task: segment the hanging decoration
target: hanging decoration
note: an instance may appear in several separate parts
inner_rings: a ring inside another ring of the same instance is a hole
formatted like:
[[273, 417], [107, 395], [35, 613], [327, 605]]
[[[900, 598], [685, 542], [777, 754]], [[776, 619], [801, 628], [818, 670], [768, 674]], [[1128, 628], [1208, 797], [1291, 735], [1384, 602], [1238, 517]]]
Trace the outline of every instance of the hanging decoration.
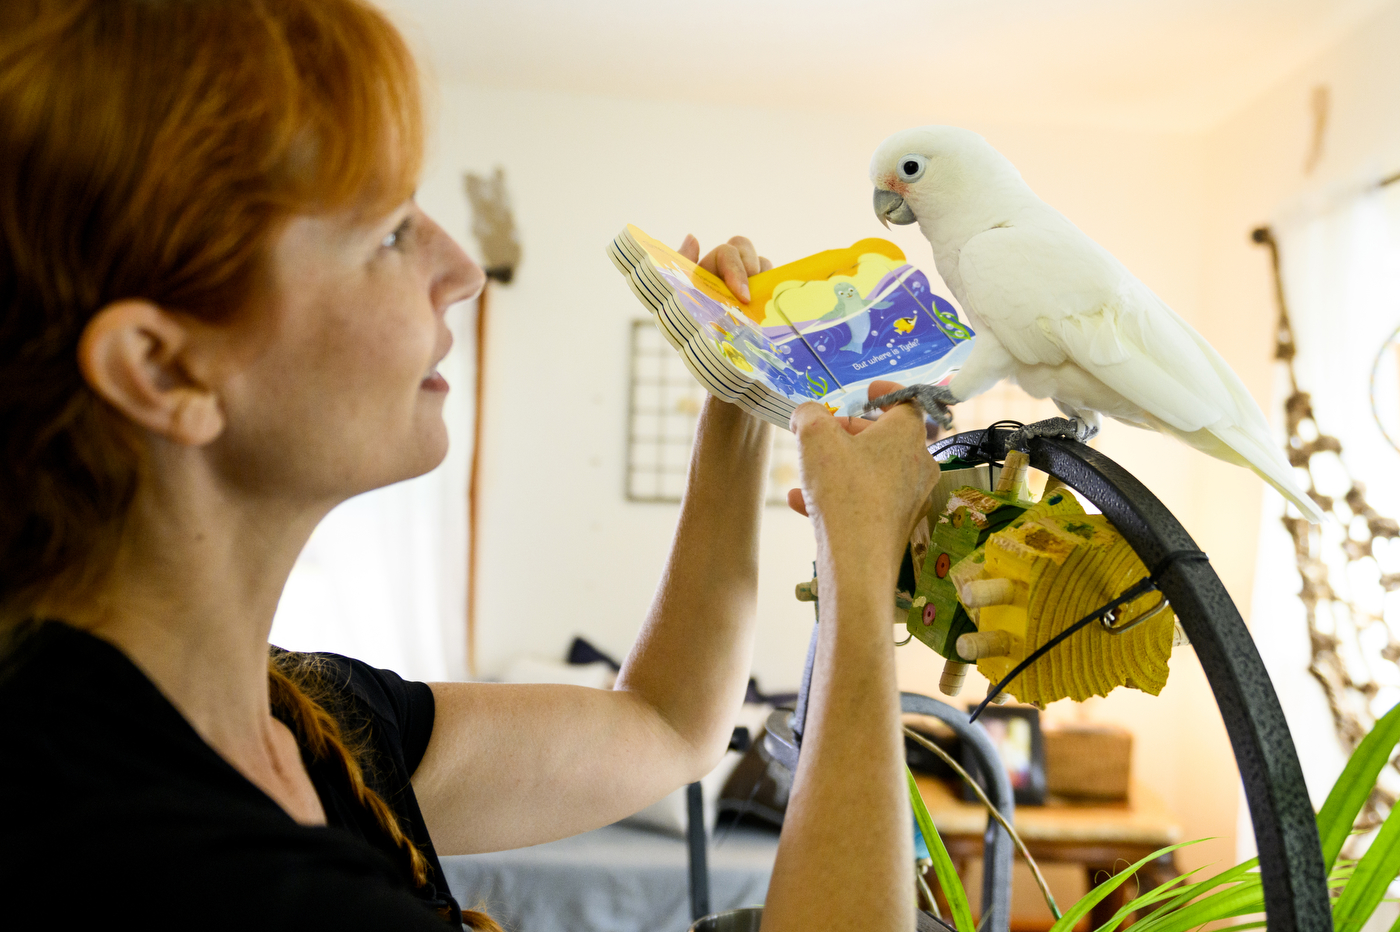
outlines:
[[[1278, 245], [1269, 226], [1253, 230], [1253, 241], [1270, 249], [1278, 315], [1275, 358], [1286, 366], [1290, 392], [1284, 403], [1288, 461], [1308, 474], [1308, 494], [1331, 519], [1318, 526], [1285, 513], [1281, 519], [1293, 542], [1311, 648], [1309, 672], [1325, 692], [1338, 736], [1350, 755], [1384, 712], [1373, 707], [1381, 687], [1376, 664], [1400, 664], [1400, 639], [1385, 619], [1382, 608], [1400, 588], [1400, 523], [1377, 512], [1366, 500], [1366, 489], [1345, 464], [1340, 439], [1323, 433], [1315, 419], [1310, 396], [1298, 386], [1294, 363], [1297, 348], [1283, 289]], [[1391, 760], [1389, 780], [1383, 778], [1363, 808], [1357, 822], [1358, 829], [1373, 829], [1396, 803], [1400, 761]], [[1342, 481], [1347, 491], [1339, 496], [1322, 495], [1317, 478], [1325, 473], [1324, 489]]]

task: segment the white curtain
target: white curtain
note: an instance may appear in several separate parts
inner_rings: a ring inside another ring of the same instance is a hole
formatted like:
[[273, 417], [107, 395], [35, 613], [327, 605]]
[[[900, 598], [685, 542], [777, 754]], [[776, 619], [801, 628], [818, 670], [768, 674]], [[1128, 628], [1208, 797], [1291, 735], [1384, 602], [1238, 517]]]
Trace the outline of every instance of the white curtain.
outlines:
[[465, 569], [466, 561], [467, 471], [471, 454], [473, 350], [471, 339], [475, 302], [450, 308], [447, 319], [457, 341], [439, 369], [451, 386], [444, 410], [451, 445], [445, 462], [428, 475], [356, 497], [333, 510], [316, 530], [290, 576], [274, 620], [271, 642], [287, 649], [331, 651], [355, 657], [418, 680], [466, 679]]
[[[1300, 389], [1310, 394], [1319, 430], [1341, 440], [1344, 466], [1365, 486], [1368, 502], [1385, 516], [1400, 517], [1400, 454], [1386, 441], [1371, 412], [1370, 385], [1372, 363], [1392, 332], [1400, 325], [1400, 256], [1395, 239], [1396, 192], [1354, 184], [1324, 196], [1303, 200], [1282, 211], [1272, 224], [1281, 252], [1283, 281], [1297, 348], [1295, 368]], [[1269, 488], [1262, 518], [1250, 627], [1286, 713], [1315, 808], [1320, 806], [1346, 761], [1324, 692], [1307, 671], [1311, 652], [1292, 542], [1278, 520], [1285, 510], [1282, 498]], [[1367, 560], [1347, 566], [1339, 546], [1346, 531], [1333, 522], [1323, 529], [1323, 551], [1334, 585], [1386, 613], [1388, 623], [1400, 620], [1376, 584], [1376, 564]], [[1395, 665], [1377, 658], [1372, 667], [1383, 687], [1371, 706], [1378, 715], [1400, 699]], [[1322, 493], [1343, 497], [1349, 485], [1333, 458], [1321, 455], [1313, 460]], [[1274, 395], [1276, 423], [1282, 424], [1281, 406], [1289, 390], [1283, 365], [1279, 365]], [[1241, 801], [1240, 857], [1254, 854], [1252, 829]], [[1363, 654], [1379, 652], [1380, 644], [1363, 643], [1347, 662], [1364, 662]]]

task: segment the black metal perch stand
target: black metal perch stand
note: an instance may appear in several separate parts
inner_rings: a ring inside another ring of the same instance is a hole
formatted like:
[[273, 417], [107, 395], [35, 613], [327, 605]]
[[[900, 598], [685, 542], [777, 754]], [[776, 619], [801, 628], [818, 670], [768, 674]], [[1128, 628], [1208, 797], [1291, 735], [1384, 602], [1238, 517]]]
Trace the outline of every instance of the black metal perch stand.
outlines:
[[[1030, 441], [1030, 465], [1063, 483], [1097, 507], [1115, 526], [1147, 567], [1162, 567], [1155, 584], [1170, 603], [1198, 656], [1222, 715], [1242, 779], [1256, 837], [1269, 932], [1331, 932], [1333, 926], [1325, 872], [1315, 818], [1292, 738], [1272, 683], [1242, 617], [1208, 561], [1168, 559], [1174, 554], [1197, 551], [1196, 545], [1176, 518], [1145, 486], [1115, 462], [1078, 441], [1040, 438]], [[816, 644], [815, 630], [795, 713], [773, 713], [765, 746], [775, 757], [795, 768], [800, 747]], [[994, 426], [986, 430], [965, 432], [933, 443], [929, 450], [941, 463], [955, 457], [972, 462], [1002, 461], [1010, 429]], [[1002, 874], [1002, 841], [989, 827], [987, 880]], [[996, 900], [995, 884], [987, 883], [983, 891], [984, 913]]]

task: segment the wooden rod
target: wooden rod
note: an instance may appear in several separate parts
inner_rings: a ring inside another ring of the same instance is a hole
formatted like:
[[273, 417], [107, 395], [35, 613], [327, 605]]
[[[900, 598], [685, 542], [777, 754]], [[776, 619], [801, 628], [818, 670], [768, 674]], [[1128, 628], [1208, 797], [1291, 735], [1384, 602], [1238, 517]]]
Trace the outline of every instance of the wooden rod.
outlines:
[[468, 485], [468, 543], [466, 597], [466, 658], [468, 672], [474, 679], [477, 673], [476, 652], [476, 613], [478, 573], [480, 476], [483, 429], [487, 325], [491, 282], [489, 278], [478, 297], [476, 318], [475, 375], [473, 436]]

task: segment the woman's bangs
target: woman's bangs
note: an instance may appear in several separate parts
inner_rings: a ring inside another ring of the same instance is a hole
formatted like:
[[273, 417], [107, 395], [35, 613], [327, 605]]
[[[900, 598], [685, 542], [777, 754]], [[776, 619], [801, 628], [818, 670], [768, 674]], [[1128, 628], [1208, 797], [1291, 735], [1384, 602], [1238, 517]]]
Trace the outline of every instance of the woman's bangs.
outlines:
[[290, 54], [294, 57], [301, 80], [301, 129], [312, 142], [305, 188], [296, 193], [321, 210], [350, 209], [365, 217], [386, 214], [413, 195], [423, 161], [424, 123], [418, 72], [414, 58], [394, 26], [378, 11], [357, 0], [340, 3], [306, 5], [306, 36], [288, 35]]

